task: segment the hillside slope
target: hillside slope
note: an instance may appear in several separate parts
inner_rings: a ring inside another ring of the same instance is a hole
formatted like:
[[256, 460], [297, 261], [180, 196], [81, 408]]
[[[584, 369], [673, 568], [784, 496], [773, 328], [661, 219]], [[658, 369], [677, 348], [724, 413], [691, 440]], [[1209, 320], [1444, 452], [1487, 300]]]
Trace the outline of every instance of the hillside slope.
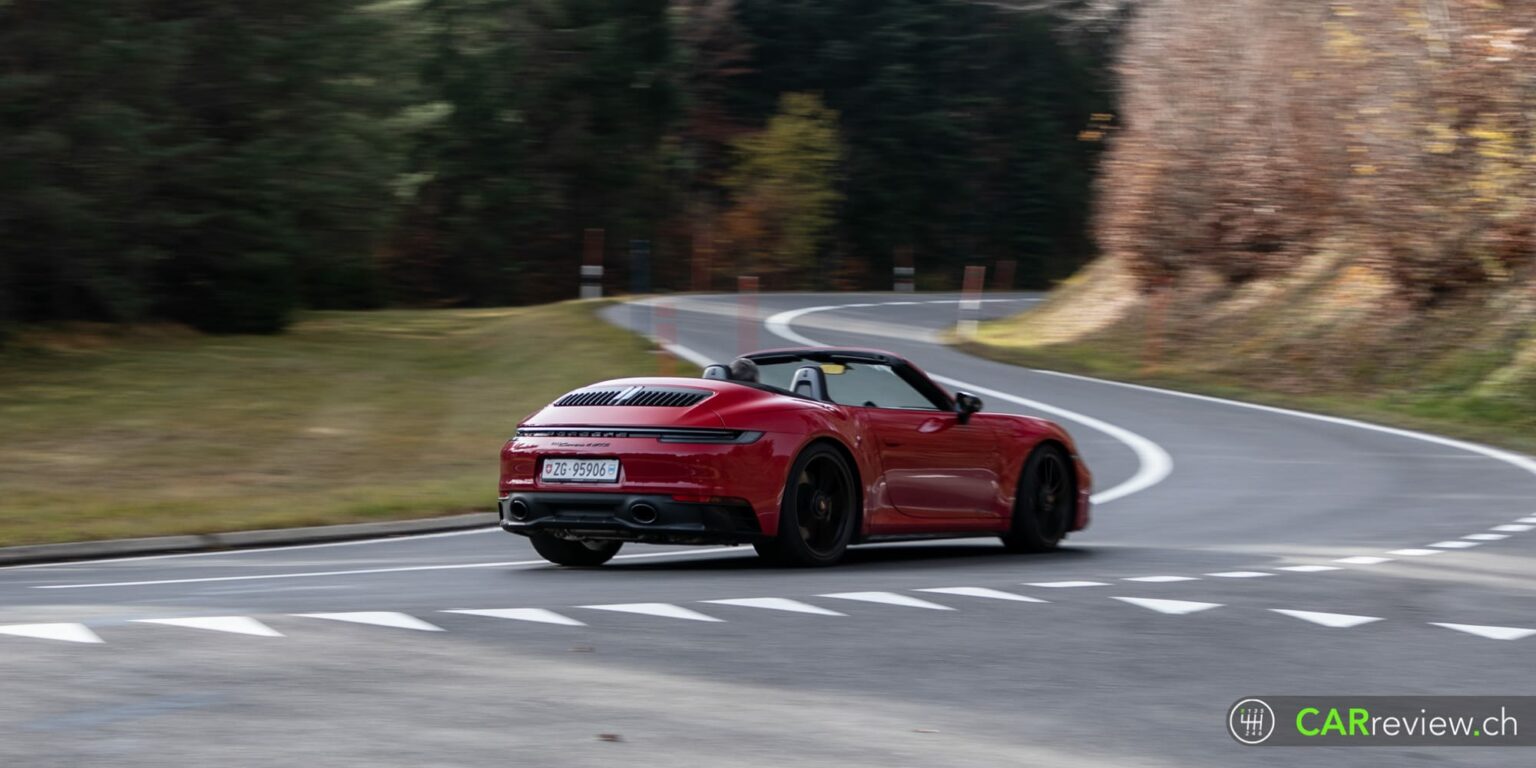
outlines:
[[1250, 0], [1163, 0], [1144, 4], [1128, 32], [1122, 55], [1123, 114], [1100, 179], [1096, 233], [1105, 255], [1031, 314], [983, 328], [979, 341], [995, 354], [1028, 362], [1334, 403], [1346, 409], [1428, 418], [1512, 437], [1536, 434], [1536, 24], [1536, 4], [1451, 0], [1364, 0], [1315, 6]]

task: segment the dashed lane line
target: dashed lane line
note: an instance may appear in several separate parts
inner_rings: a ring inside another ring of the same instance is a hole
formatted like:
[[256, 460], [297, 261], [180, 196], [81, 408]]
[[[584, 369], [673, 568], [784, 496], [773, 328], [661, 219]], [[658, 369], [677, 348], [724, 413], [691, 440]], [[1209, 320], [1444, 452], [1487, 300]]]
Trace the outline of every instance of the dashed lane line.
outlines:
[[1434, 555], [1445, 554], [1445, 550], [1441, 549], [1419, 548], [1406, 548], [1404, 549], [1393, 550], [1388, 553], [1396, 556], [1419, 557]]
[[1343, 570], [1342, 568], [1335, 566], [1316, 564], [1302, 564], [1304, 565], [1283, 566], [1277, 567], [1276, 570], [1301, 573], [1310, 573]]
[[1270, 573], [1258, 571], [1243, 571], [1238, 571], [1215, 572], [1203, 574], [1211, 577], [1235, 579], [1247, 579], [1268, 577], [1275, 575]]
[[[216, 616], [139, 619], [132, 622], [273, 638], [285, 636], [250, 616]], [[83, 644], [100, 644], [104, 642], [92, 629], [81, 623], [43, 623], [0, 626], [0, 635]], [[286, 615], [294, 617], [321, 619], [393, 628], [440, 632], [444, 629], [405, 613], [374, 611]], [[724, 620], [670, 603], [588, 604], [577, 608], [704, 622], [720, 623]], [[837, 617], [849, 615], [790, 598], [761, 597], [703, 600], [698, 603]], [[586, 624], [557, 612], [541, 608], [443, 610], [443, 613], [579, 627]], [[957, 609], [896, 592], [871, 591], [822, 594], [818, 597], [931, 610], [953, 611]], [[1295, 609], [1267, 608], [1272, 612], [1331, 629], [1348, 629], [1385, 620], [1380, 617]], [[1112, 600], [1159, 613], [1176, 616], [1202, 612], [1226, 606], [1221, 603], [1114, 595]], [[1536, 628], [1430, 622], [1426, 624], [1486, 639], [1509, 641], [1536, 637]], [[938, 587], [910, 591], [1031, 603], [1048, 602], [1024, 595], [982, 587]]]
[[1170, 583], [1190, 581], [1198, 581], [1198, 577], [1175, 575], [1153, 575], [1149, 576], [1126, 577], [1120, 580], [1124, 581], [1146, 583]]
[[1273, 612], [1299, 619], [1330, 628], [1348, 628], [1383, 620], [1379, 617], [1331, 613], [1312, 611], [1281, 609], [1268, 609]]
[[1173, 615], [1183, 615], [1222, 607], [1223, 604], [1180, 600], [1127, 597], [1114, 597], [1113, 599], [1161, 613]]
[[537, 608], [514, 608], [510, 609], [497, 609], [447, 610], [443, 613], [458, 614], [568, 626], [587, 626], [584, 622], [571, 618], [547, 609]]
[[264, 637], [284, 637], [280, 633], [257, 620], [246, 616], [219, 616], [215, 617], [200, 617], [157, 619], [143, 619], [133, 620], [137, 623], [154, 624]]
[[29, 624], [0, 626], [0, 634], [32, 638], [78, 643], [103, 643], [102, 639], [86, 626], [78, 623], [42, 623], [38, 624]]
[[1374, 556], [1354, 556], [1335, 560], [1335, 562], [1353, 565], [1373, 565], [1392, 562], [1393, 558]]
[[1495, 640], [1517, 640], [1536, 635], [1536, 629], [1482, 625], [1474, 625], [1431, 622], [1431, 626], [1436, 626]]
[[577, 606], [586, 609], [654, 616], [658, 617], [703, 622], [722, 622], [723, 620], [684, 607], [666, 603], [627, 603], [625, 604], [606, 604]]
[[913, 597], [892, 592], [876, 591], [858, 592], [830, 593], [818, 596], [837, 599], [933, 610], [952, 611], [951, 607]]
[[290, 614], [297, 617], [363, 624], [412, 630], [441, 632], [443, 629], [410, 615], [397, 612], [375, 611], [361, 612]]
[[962, 587], [925, 588], [914, 590], [922, 592], [1009, 601], [1035, 603], [1048, 603], [1046, 600], [990, 588], [978, 587]]
[[1064, 581], [1042, 582], [1025, 583], [1026, 586], [1045, 588], [1075, 588], [1108, 586], [1107, 582], [1094, 581], [1077, 580], [1073, 581]]
[[772, 610], [797, 613], [830, 616], [846, 616], [846, 614], [788, 598], [768, 597], [742, 598], [707, 600], [701, 602], [724, 605]]

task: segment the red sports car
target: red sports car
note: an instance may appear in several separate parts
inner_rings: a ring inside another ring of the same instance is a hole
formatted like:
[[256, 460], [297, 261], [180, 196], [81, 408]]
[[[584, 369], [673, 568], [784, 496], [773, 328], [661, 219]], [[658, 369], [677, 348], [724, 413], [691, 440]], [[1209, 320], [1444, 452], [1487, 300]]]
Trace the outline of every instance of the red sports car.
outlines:
[[1051, 550], [1068, 534], [1089, 524], [1090, 474], [1065, 430], [1050, 421], [1017, 415], [981, 413], [981, 400], [963, 391], [950, 396], [914, 365], [895, 355], [875, 350], [806, 348], [759, 352], [705, 370], [702, 378], [628, 378], [602, 382], [568, 393], [524, 421], [501, 451], [499, 511], [503, 530], [527, 536], [541, 556], [561, 565], [592, 566], [609, 561], [626, 541], [674, 544], [752, 544], [761, 556], [793, 565], [826, 565], [838, 561], [851, 543], [997, 534], [1010, 550]]

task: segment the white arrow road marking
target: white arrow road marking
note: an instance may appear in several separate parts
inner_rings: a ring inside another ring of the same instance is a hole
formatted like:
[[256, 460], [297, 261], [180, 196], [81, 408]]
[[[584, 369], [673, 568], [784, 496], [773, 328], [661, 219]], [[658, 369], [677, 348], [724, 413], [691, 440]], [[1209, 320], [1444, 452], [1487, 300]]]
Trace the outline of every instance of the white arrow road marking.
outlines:
[[1479, 542], [1474, 541], [1448, 540], [1429, 544], [1429, 547], [1448, 549], [1464, 549], [1479, 546]]
[[1416, 557], [1443, 554], [1445, 550], [1437, 549], [1411, 548], [1403, 549], [1390, 551], [1389, 554], [1403, 556]]
[[104, 642], [94, 632], [84, 625], [76, 623], [45, 623], [41, 624], [31, 624], [0, 626], [0, 634], [79, 643], [100, 643]]
[[1196, 577], [1171, 575], [1154, 575], [1150, 576], [1128, 577], [1121, 580], [1125, 581], [1147, 583], [1167, 583], [1200, 580]]
[[523, 608], [519, 609], [450, 610], [442, 612], [449, 613], [545, 623], [569, 626], [585, 626], [585, 623], [546, 609], [538, 608]]
[[1308, 564], [1304, 565], [1282, 566], [1277, 568], [1277, 570], [1305, 573], [1333, 571], [1342, 569], [1336, 566], [1323, 565], [1317, 564]]
[[1300, 619], [1331, 628], [1348, 628], [1368, 623], [1383, 620], [1379, 617], [1375, 617], [1282, 609], [1268, 609], [1274, 612]]
[[721, 622], [724, 621], [680, 606], [664, 603], [632, 603], [628, 604], [587, 605], [579, 607], [590, 609], [655, 616], [669, 618], [708, 622]]
[[1025, 586], [1030, 586], [1046, 588], [1072, 588], [1085, 587], [1108, 586], [1106, 582], [1088, 581], [1058, 581], [1056, 582], [1048, 582], [1026, 583]]
[[1536, 529], [1536, 525], [1506, 524], [1495, 526], [1489, 530], [1512, 533], [1527, 532]]
[[701, 602], [810, 614], [834, 616], [847, 616], [845, 614], [799, 601], [783, 598], [766, 597], [762, 598], [750, 598], [707, 600]]
[[1532, 629], [1509, 627], [1431, 622], [1432, 625], [1496, 640], [1517, 640], [1536, 635], [1536, 629]]
[[1114, 597], [1113, 599], [1166, 614], [1181, 615], [1203, 611], [1223, 606], [1221, 604], [1176, 600], [1127, 597]]
[[1207, 576], [1223, 578], [1237, 578], [1241, 579], [1266, 577], [1275, 575], [1267, 572], [1247, 571], [1229, 571], [1227, 572], [1217, 572], [1204, 574]]
[[995, 589], [979, 587], [947, 587], [943, 588], [926, 588], [914, 590], [921, 592], [1003, 600], [1010, 601], [1036, 603], [1044, 603], [1049, 602], [1041, 599]]
[[1497, 541], [1509, 538], [1507, 534], [1477, 533], [1479, 534], [1471, 534], [1461, 538], [1475, 541]]
[[319, 613], [315, 614], [292, 614], [293, 616], [380, 626], [425, 631], [444, 631], [439, 627], [409, 615], [397, 612], [370, 611], [367, 612]]
[[142, 619], [133, 621], [140, 623], [157, 624], [267, 637], [282, 637], [282, 634], [254, 619], [243, 616], [224, 616], [220, 617], [202, 617], [171, 619]]
[[1356, 565], [1372, 565], [1391, 562], [1393, 558], [1374, 556], [1355, 556], [1335, 560], [1334, 562]]
[[824, 597], [892, 605], [897, 606], [949, 611], [954, 609], [946, 606], [905, 595], [889, 592], [871, 591], [865, 592], [834, 593], [819, 595]]

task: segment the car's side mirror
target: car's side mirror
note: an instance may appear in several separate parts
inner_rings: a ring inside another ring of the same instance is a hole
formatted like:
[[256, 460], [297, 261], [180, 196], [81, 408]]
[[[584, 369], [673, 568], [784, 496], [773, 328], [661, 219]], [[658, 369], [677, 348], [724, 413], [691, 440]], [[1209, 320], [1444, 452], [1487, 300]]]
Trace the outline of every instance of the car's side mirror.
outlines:
[[962, 391], [955, 394], [955, 410], [958, 415], [958, 423], [963, 424], [968, 422], [971, 415], [982, 410], [983, 406], [982, 400], [975, 395]]

